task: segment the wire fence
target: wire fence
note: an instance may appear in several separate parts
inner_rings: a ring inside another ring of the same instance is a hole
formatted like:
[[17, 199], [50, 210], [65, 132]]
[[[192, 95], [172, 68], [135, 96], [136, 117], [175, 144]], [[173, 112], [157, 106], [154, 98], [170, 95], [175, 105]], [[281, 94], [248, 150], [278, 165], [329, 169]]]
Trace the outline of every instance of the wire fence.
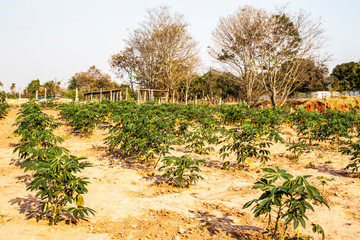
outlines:
[[317, 91], [315, 92], [297, 93], [295, 94], [295, 98], [302, 99], [322, 99], [337, 98], [351, 96], [358, 96], [360, 95], [360, 91], [321, 91]]

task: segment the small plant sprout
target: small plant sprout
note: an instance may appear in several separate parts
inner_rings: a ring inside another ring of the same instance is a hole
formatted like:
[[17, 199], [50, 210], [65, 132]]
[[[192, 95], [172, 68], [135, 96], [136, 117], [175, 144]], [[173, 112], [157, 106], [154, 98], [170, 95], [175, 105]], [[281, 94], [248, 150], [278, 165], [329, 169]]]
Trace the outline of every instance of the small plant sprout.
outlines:
[[319, 176], [315, 178], [319, 181], [319, 182], [322, 187], [322, 194], [324, 193], [325, 185], [326, 185], [329, 183], [327, 182], [334, 181], [336, 180], [333, 178], [327, 178], [323, 176]]
[[164, 169], [165, 173], [161, 176], [167, 179], [167, 182], [170, 182], [174, 187], [174, 185], [181, 188], [188, 186], [200, 180], [204, 180], [204, 178], [198, 174], [202, 171], [199, 168], [199, 164], [204, 162], [204, 160], [194, 160], [185, 155], [180, 157], [170, 156], [164, 157], [162, 161], [164, 165], [158, 169], [160, 170]]
[[[266, 216], [268, 219], [267, 231], [263, 232], [273, 239], [284, 239], [290, 223], [291, 222], [295, 231], [300, 225], [304, 228], [306, 228], [306, 220], [308, 220], [306, 213], [307, 210], [315, 211], [308, 199], [330, 207], [322, 197], [317, 188], [309, 184], [307, 179], [312, 176], [308, 175], [299, 176], [295, 178], [284, 170], [276, 166], [276, 169], [266, 168], [262, 168], [266, 173], [259, 181], [254, 184], [253, 188], [262, 190], [263, 192], [259, 198], [249, 201], [242, 208], [247, 208], [254, 204], [256, 205], [252, 208], [255, 217]], [[313, 232], [321, 233], [324, 237], [324, 230], [318, 225], [313, 225]], [[280, 182], [279, 184], [275, 184], [275, 182]]]

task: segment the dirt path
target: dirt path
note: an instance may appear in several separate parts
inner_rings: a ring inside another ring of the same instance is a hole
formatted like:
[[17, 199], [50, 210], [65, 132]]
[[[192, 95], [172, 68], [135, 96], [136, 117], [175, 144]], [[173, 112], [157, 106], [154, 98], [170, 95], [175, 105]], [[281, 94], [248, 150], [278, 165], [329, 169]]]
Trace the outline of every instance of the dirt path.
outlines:
[[[155, 184], [159, 172], [152, 176], [151, 171], [135, 164], [125, 164], [107, 155], [103, 148], [103, 139], [107, 133], [97, 130], [88, 138], [82, 138], [72, 134], [66, 125], [55, 131], [57, 135], [65, 138], [64, 145], [74, 155], [86, 157], [95, 165], [82, 173], [90, 179], [89, 193], [85, 195], [85, 205], [97, 211], [97, 215], [75, 225], [68, 225], [64, 222], [50, 228], [45, 220], [36, 221], [34, 218], [26, 219], [26, 214], [34, 209], [38, 200], [34, 197], [35, 193], [26, 191], [26, 185], [31, 178], [31, 174], [26, 174], [14, 164], [18, 156], [12, 152], [18, 138], [11, 133], [16, 129], [12, 126], [15, 120], [17, 109], [12, 108], [5, 119], [0, 122], [0, 239], [145, 239], [262, 239], [261, 231], [266, 226], [264, 222], [253, 218], [249, 210], [241, 209], [245, 202], [259, 196], [259, 191], [251, 189], [253, 182], [261, 176], [260, 166], [255, 163], [247, 171], [220, 170], [218, 166], [219, 158], [215, 151], [203, 157], [208, 164], [215, 167], [202, 167], [202, 174], [205, 179], [188, 189], [177, 189], [164, 184]], [[316, 213], [309, 213], [308, 228], [300, 232], [317, 237], [311, 233], [310, 222], [316, 222], [325, 229], [327, 239], [360, 239], [360, 180], [343, 175], [343, 168], [348, 158], [338, 154], [336, 149], [326, 145], [326, 150], [305, 154], [298, 163], [288, 160], [284, 153], [286, 147], [282, 144], [275, 144], [272, 149], [272, 159], [268, 166], [280, 165], [294, 175], [307, 174], [336, 178], [326, 188], [324, 193], [331, 206], [330, 210], [324, 207], [316, 206]], [[174, 155], [182, 155], [185, 149], [177, 146]], [[47, 111], [47, 113], [56, 116], [56, 111]]]

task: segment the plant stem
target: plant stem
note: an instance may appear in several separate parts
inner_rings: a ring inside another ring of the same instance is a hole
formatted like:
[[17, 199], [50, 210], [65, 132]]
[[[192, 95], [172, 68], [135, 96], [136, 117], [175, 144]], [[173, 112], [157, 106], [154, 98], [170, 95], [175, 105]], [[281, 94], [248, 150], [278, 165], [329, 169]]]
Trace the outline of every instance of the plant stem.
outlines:
[[274, 232], [272, 236], [272, 238], [276, 238], [275, 237], [279, 229], [279, 219], [280, 221], [282, 207], [280, 205], [279, 210], [277, 214], [277, 218], [276, 219]]

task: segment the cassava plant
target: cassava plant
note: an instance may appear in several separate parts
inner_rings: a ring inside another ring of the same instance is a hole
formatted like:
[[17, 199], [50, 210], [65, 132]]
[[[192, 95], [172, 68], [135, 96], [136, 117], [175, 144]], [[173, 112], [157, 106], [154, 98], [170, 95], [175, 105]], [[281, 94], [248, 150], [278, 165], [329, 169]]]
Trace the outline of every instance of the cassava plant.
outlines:
[[95, 107], [93, 103], [81, 104], [77, 104], [71, 103], [69, 104], [65, 104], [59, 107], [61, 108], [60, 114], [74, 130], [74, 131], [84, 135], [91, 135], [96, 126], [100, 121], [100, 119], [103, 119], [97, 111], [95, 111], [96, 107], [101, 108], [104, 104], [99, 105], [95, 105]]
[[[41, 203], [39, 207], [42, 211], [44, 216], [49, 217], [49, 224], [53, 225], [63, 220], [64, 213], [71, 213], [76, 220], [78, 216], [83, 217], [90, 213], [94, 215], [94, 210], [84, 206], [83, 194], [87, 193], [86, 185], [89, 183], [86, 177], [77, 177], [74, 175], [87, 167], [91, 167], [91, 164], [78, 162], [86, 158], [79, 158], [72, 155], [69, 155], [66, 149], [59, 147], [51, 147], [42, 153], [42, 157], [24, 164], [25, 172], [30, 170], [35, 172], [34, 177], [27, 190], [33, 191], [37, 189], [36, 197], [41, 198]], [[75, 203], [75, 207], [66, 208], [67, 204]]]
[[[255, 217], [263, 216], [267, 217], [267, 228], [264, 233], [274, 239], [284, 239], [287, 233], [288, 227], [292, 223], [294, 230], [298, 228], [300, 224], [304, 228], [306, 228], [306, 221], [308, 218], [306, 214], [308, 210], [315, 211], [310, 201], [326, 205], [329, 209], [329, 206], [317, 189], [309, 183], [307, 179], [312, 176], [306, 175], [295, 177], [276, 166], [276, 169], [266, 168], [262, 168], [266, 173], [261, 179], [254, 184], [253, 189], [259, 189], [263, 191], [260, 197], [246, 203], [242, 208], [247, 208], [254, 205], [252, 209]], [[313, 231], [322, 234], [324, 239], [324, 230], [318, 225], [313, 223]]]
[[[236, 157], [236, 166], [239, 167], [239, 165], [245, 163], [246, 159], [250, 166], [252, 157], [260, 160], [260, 162], [264, 165], [270, 160], [269, 156], [270, 152], [268, 149], [272, 144], [270, 141], [261, 139], [263, 132], [252, 124], [250, 123], [244, 123], [238, 128], [233, 128], [229, 130], [223, 129], [223, 133], [225, 136], [225, 141], [229, 143], [225, 145], [220, 149], [221, 158], [226, 159], [232, 151]], [[226, 165], [230, 162], [225, 162]]]
[[9, 105], [5, 102], [1, 103], [0, 104], [0, 119], [6, 118], [5, 117], [9, 108]]
[[164, 165], [159, 168], [159, 170], [164, 170], [165, 172], [161, 177], [167, 179], [167, 182], [171, 183], [171, 184], [181, 188], [185, 187], [204, 179], [203, 177], [199, 175], [200, 171], [199, 164], [204, 162], [204, 160], [194, 160], [185, 155], [180, 157], [170, 156], [164, 157], [162, 161]]
[[[85, 158], [78, 158], [69, 154], [69, 150], [56, 145], [62, 142], [61, 138], [54, 135], [53, 131], [59, 124], [54, 122], [53, 118], [42, 112], [40, 106], [32, 102], [22, 106], [15, 124], [17, 128], [14, 133], [21, 136], [20, 145], [15, 148], [14, 152], [18, 152], [20, 158], [24, 160], [20, 166], [26, 171], [32, 171], [34, 174], [33, 179], [28, 188], [29, 191], [38, 190], [36, 196], [42, 200], [38, 210], [49, 219], [50, 226], [64, 219], [63, 217], [64, 213], [71, 213], [76, 220], [78, 216], [83, 217], [89, 213], [94, 214], [95, 211], [84, 206], [84, 201], [82, 195], [87, 192], [86, 186], [88, 182], [86, 177], [77, 177], [74, 175], [86, 167], [92, 166], [91, 164], [79, 162]], [[75, 203], [75, 207], [66, 208], [67, 204]]]
[[360, 164], [360, 140], [353, 143], [349, 144], [349, 146], [343, 147], [340, 148], [340, 152], [345, 155], [350, 155], [352, 156], [351, 159], [352, 162], [345, 167], [345, 169], [351, 169], [353, 173], [354, 172], [357, 172], [359, 175], [360, 176], [359, 172]]
[[216, 135], [217, 131], [217, 127], [208, 127], [208, 128], [201, 126], [196, 126], [190, 131], [186, 134], [186, 141], [184, 141], [188, 144], [185, 146], [195, 153], [200, 154], [204, 154], [210, 151], [214, 151], [214, 148], [206, 145], [216, 144], [217, 143], [219, 138]]
[[151, 109], [151, 106], [145, 106], [147, 109], [133, 109], [133, 111], [114, 116], [111, 119], [115, 124], [103, 127], [109, 130], [110, 135], [105, 139], [105, 143], [109, 146], [110, 151], [121, 157], [131, 157], [135, 156], [141, 162], [153, 162], [155, 155], [158, 158], [155, 164], [155, 167], [162, 157], [166, 155], [171, 150], [171, 145], [177, 142], [175, 133], [176, 120], [160, 109]]
[[333, 178], [328, 178], [324, 176], [319, 176], [315, 178], [320, 182], [318, 183], [322, 186], [322, 190], [321, 193], [323, 194], [325, 190], [325, 185], [329, 184], [328, 183], [328, 182], [335, 181], [335, 179]]
[[309, 153], [314, 150], [314, 148], [303, 140], [301, 140], [296, 143], [287, 145], [286, 144], [287, 148], [286, 150], [290, 152], [295, 159], [298, 160], [301, 155], [305, 153]]
[[25, 162], [30, 161], [37, 158], [35, 150], [40, 150], [40, 153], [44, 149], [48, 149], [51, 147], [53, 147], [62, 142], [61, 138], [54, 135], [53, 130], [57, 128], [61, 124], [54, 121], [54, 119], [41, 111], [41, 107], [34, 102], [29, 102], [31, 103], [24, 104], [20, 110], [15, 124], [14, 124], [17, 128], [14, 132], [16, 136], [21, 136], [20, 144], [14, 150], [14, 152], [18, 152], [19, 157]]
[[68, 123], [73, 127], [74, 131], [77, 131], [82, 134], [87, 135], [91, 134], [95, 128], [98, 123], [98, 118], [94, 113], [89, 110], [85, 108], [77, 112], [72, 116], [69, 118]]

